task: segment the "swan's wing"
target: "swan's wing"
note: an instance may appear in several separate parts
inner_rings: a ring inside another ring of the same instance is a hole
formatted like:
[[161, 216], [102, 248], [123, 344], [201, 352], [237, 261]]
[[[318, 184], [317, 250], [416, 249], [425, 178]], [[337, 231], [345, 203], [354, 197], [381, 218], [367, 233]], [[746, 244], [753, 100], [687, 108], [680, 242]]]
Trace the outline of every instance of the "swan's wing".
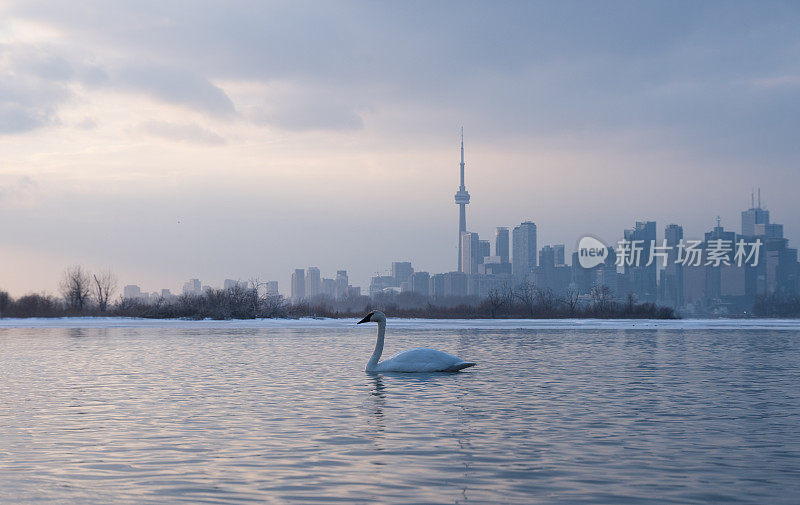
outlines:
[[418, 348], [399, 353], [381, 362], [377, 367], [377, 371], [390, 372], [427, 372], [456, 371], [471, 366], [475, 363], [467, 362], [453, 355], [441, 351], [424, 348]]

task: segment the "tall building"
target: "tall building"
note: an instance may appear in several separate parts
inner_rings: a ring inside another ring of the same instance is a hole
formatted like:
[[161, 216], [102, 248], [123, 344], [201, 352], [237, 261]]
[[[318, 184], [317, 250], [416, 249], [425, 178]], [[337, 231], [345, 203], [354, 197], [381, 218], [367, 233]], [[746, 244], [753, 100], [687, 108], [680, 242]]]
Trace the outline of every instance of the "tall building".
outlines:
[[428, 297], [430, 292], [430, 277], [429, 272], [416, 272], [412, 274], [410, 284], [410, 288], [412, 292], [417, 293], [423, 296]]
[[142, 294], [139, 285], [126, 285], [123, 289], [123, 297], [126, 299], [140, 299]]
[[634, 228], [624, 231], [624, 238], [632, 243], [632, 248], [641, 251], [638, 264], [629, 265], [626, 263], [624, 268], [627, 292], [635, 294], [640, 302], [655, 302], [657, 295], [657, 277], [658, 261], [654, 260], [649, 266], [647, 265], [651, 252], [651, 246], [656, 239], [656, 221], [637, 221]]
[[480, 252], [480, 241], [477, 233], [470, 232], [466, 232], [461, 235], [460, 249], [462, 252], [462, 272], [468, 275], [473, 275], [478, 273], [478, 269]]
[[335, 299], [341, 299], [346, 297], [348, 292], [349, 279], [346, 270], [337, 270], [336, 279], [336, 286]]
[[328, 278], [322, 278], [321, 284], [320, 293], [332, 299], [336, 298], [335, 297], [336, 291], [336, 280]]
[[306, 297], [305, 284], [305, 273], [304, 269], [296, 269], [293, 273], [291, 277], [291, 298], [295, 301], [300, 300]]
[[461, 238], [462, 234], [466, 232], [466, 212], [465, 207], [470, 201], [470, 196], [465, 187], [465, 180], [464, 173], [465, 169], [463, 137], [463, 128], [462, 126], [461, 139], [461, 151], [460, 174], [460, 184], [458, 192], [455, 195], [455, 202], [459, 207], [459, 232], [458, 237], [459, 241], [458, 262], [458, 271], [463, 273], [462, 254], [462, 247]]
[[182, 291], [185, 294], [199, 295], [202, 294], [202, 287], [200, 279], [190, 279], [189, 281], [183, 284]]
[[512, 273], [518, 282], [526, 281], [527, 277], [537, 265], [537, 228], [534, 222], [526, 221], [517, 226], [513, 230], [513, 240]]
[[662, 273], [661, 282], [661, 293], [662, 303], [675, 308], [683, 306], [683, 274], [682, 265], [677, 262], [678, 246], [682, 239], [684, 238], [682, 226], [675, 224], [668, 224], [665, 229], [664, 236], [668, 250], [667, 265]]
[[560, 266], [565, 266], [565, 244], [557, 244], [553, 246], [555, 258], [555, 266], [559, 267]]
[[319, 268], [315, 267], [308, 267], [305, 282], [305, 296], [309, 298], [313, 297], [321, 293], [321, 277]]
[[742, 231], [742, 236], [747, 237], [752, 237], [760, 235], [756, 230], [756, 225], [766, 225], [770, 223], [769, 211], [761, 208], [760, 187], [758, 193], [758, 203], [757, 207], [753, 194], [751, 192], [751, 208], [741, 213]]
[[509, 263], [509, 230], [505, 227], [497, 227], [495, 233], [495, 255], [500, 258], [500, 263]]
[[555, 250], [551, 245], [546, 245], [540, 249], [539, 253], [538, 266], [545, 268], [555, 268], [556, 264], [555, 254]]
[[490, 242], [487, 240], [479, 240], [479, 246], [478, 263], [480, 264], [484, 263], [484, 258], [491, 257], [490, 246]]
[[392, 275], [395, 279], [395, 286], [400, 287], [403, 282], [409, 282], [410, 278], [414, 271], [411, 262], [392, 262]]
[[279, 293], [278, 281], [268, 281], [266, 284], [266, 294], [271, 296], [278, 295]]

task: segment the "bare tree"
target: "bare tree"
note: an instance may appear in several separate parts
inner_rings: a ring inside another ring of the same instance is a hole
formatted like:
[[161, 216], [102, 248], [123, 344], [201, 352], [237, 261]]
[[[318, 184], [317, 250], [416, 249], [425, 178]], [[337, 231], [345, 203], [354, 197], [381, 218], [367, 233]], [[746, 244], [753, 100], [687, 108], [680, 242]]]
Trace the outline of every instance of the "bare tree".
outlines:
[[563, 302], [567, 308], [570, 316], [574, 316], [579, 302], [579, 292], [574, 286], [570, 286], [567, 290], [562, 299]]
[[552, 317], [555, 313], [560, 300], [553, 290], [549, 288], [542, 289], [536, 289], [535, 296], [536, 303], [540, 310], [549, 317]]
[[90, 297], [91, 282], [88, 273], [79, 265], [74, 265], [69, 267], [65, 270], [59, 286], [60, 291], [68, 307], [74, 310], [81, 312], [89, 301]]
[[491, 288], [487, 294], [486, 303], [489, 309], [491, 317], [495, 318], [498, 313], [506, 304], [508, 300], [505, 290], [496, 288]]
[[516, 287], [512, 292], [514, 297], [522, 303], [528, 311], [531, 318], [534, 314], [536, 306], [536, 290], [531, 282], [523, 282]]
[[613, 295], [610, 289], [607, 285], [601, 284], [603, 285], [596, 285], [591, 289], [590, 295], [595, 309], [601, 313], [607, 312], [611, 307], [611, 303], [613, 299]]
[[93, 275], [93, 280], [94, 282], [92, 286], [93, 295], [97, 304], [98, 308], [101, 312], [105, 312], [108, 307], [109, 301], [116, 291], [118, 283], [116, 278], [110, 270], [104, 270], [98, 275]]

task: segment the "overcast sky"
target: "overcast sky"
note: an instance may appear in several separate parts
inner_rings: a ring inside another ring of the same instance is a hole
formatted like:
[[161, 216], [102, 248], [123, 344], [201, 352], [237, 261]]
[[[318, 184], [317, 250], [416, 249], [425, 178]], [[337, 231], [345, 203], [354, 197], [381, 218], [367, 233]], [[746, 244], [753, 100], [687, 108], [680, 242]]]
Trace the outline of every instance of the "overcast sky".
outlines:
[[800, 241], [800, 29], [800, 4], [793, 2], [366, 2], [38, 1], [0, 2], [0, 287], [16, 296], [33, 291], [55, 292], [63, 267], [77, 263], [91, 269], [111, 268], [123, 284], [138, 284], [148, 292], [167, 287], [176, 292], [187, 278], [200, 277], [204, 284], [221, 285], [223, 278], [277, 280], [286, 293], [291, 269], [319, 266], [325, 278], [347, 268], [353, 283], [366, 288], [369, 276], [386, 270], [392, 261], [411, 260], [417, 270], [448, 271], [456, 268], [459, 129], [464, 126], [467, 163], [468, 229], [492, 239], [494, 228], [532, 219], [539, 227], [539, 243], [565, 243], [570, 250], [586, 232], [612, 242], [638, 219], [656, 220], [660, 236], [667, 223], [683, 224], [687, 237], [701, 237], [720, 214], [724, 227], [740, 231], [739, 212], [748, 207], [751, 188], [761, 186], [764, 203], [796, 247]]

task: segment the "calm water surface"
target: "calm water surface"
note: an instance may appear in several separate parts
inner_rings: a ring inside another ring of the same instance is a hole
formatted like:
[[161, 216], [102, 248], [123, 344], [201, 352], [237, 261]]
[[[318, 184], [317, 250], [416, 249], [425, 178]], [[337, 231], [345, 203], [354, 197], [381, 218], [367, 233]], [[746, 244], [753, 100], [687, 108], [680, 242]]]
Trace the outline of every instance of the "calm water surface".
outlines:
[[478, 362], [480, 366], [458, 374], [369, 376], [362, 371], [374, 344], [374, 326], [341, 328], [0, 328], [0, 503], [315, 503], [319, 502], [454, 503], [799, 503], [800, 487], [800, 332], [760, 330], [685, 330], [393, 329], [389, 325], [387, 353], [420, 346], [435, 347]]

